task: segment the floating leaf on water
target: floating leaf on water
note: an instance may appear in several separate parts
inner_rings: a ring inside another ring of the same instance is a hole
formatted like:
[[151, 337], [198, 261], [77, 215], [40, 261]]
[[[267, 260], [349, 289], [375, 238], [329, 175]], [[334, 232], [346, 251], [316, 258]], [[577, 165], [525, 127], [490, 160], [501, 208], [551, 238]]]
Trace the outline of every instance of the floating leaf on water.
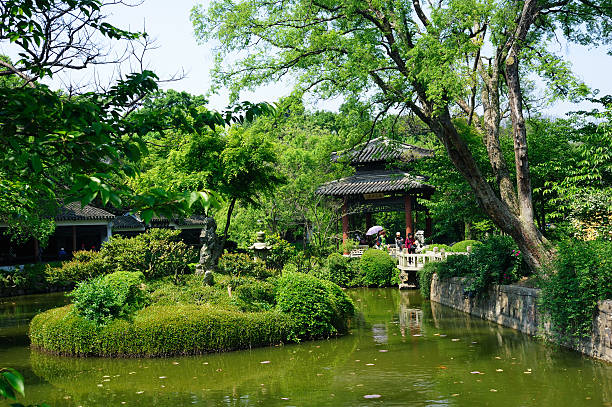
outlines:
[[496, 356], [495, 359], [501, 360], [502, 358], [498, 356]]
[[106, 376], [103, 376], [103, 378], [107, 378], [112, 377], [108, 375], [104, 375]]
[[503, 369], [496, 369], [496, 372], [503, 372]]
[[530, 374], [533, 372], [529, 371], [524, 371], [524, 374]]
[[481, 374], [481, 372], [477, 371], [472, 371], [469, 373], [474, 374]]
[[164, 376], [160, 376], [159, 379], [165, 379], [168, 377]]
[[414, 334], [411, 336], [416, 337], [420, 337], [423, 335], [421, 334]]
[[497, 392], [497, 390], [495, 389], [490, 389], [490, 392]]
[[451, 395], [452, 397], [456, 397], [460, 395], [459, 393], [455, 393]]
[[439, 366], [440, 369], [447, 369], [447, 367], [445, 366]]
[[355, 362], [360, 362], [360, 360], [355, 360]]
[[286, 397], [281, 397], [281, 400], [290, 400], [290, 398]]
[[136, 394], [142, 394], [145, 392], [143, 391], [137, 391]]
[[456, 341], [460, 341], [460, 339], [456, 338], [452, 338], [451, 341], [456, 342]]
[[103, 384], [99, 384], [96, 386], [100, 387], [103, 387]]
[[268, 360], [264, 361], [261, 361], [260, 364], [267, 364], [272, 363]]
[[385, 349], [381, 349], [380, 351], [379, 349], [379, 352], [384, 353], [384, 352], [388, 352], [389, 351]]
[[173, 365], [179, 365], [179, 362], [173, 361], [175, 362], [172, 362]]
[[364, 395], [364, 398], [369, 399], [376, 399], [381, 397], [381, 395], [377, 394], [367, 394], [369, 395]]
[[376, 364], [371, 363], [367, 363], [366, 366], [373, 366]]

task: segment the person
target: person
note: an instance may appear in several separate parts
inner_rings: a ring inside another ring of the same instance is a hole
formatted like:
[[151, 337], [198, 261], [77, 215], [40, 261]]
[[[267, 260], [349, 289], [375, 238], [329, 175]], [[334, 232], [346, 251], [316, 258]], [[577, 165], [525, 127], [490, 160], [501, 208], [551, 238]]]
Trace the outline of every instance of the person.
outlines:
[[58, 256], [59, 260], [65, 260], [67, 256], [67, 253], [63, 247], [58, 251]]
[[383, 230], [381, 230], [379, 234], [380, 246], [381, 249], [385, 249], [386, 247], [386, 232], [383, 228]]
[[398, 250], [401, 250], [403, 247], [403, 239], [400, 232], [396, 232], [395, 243]]
[[415, 253], [416, 247], [416, 241], [414, 238], [412, 233], [408, 233], [407, 237], [405, 241], [405, 247], [408, 251], [408, 253]]

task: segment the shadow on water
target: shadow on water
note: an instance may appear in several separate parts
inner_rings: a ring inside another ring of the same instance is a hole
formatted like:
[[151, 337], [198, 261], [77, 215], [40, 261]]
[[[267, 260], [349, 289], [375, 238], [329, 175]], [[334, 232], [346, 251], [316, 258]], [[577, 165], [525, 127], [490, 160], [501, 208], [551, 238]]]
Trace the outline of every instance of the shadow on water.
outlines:
[[[525, 335], [421, 299], [419, 292], [391, 289], [357, 289], [348, 291], [359, 312], [353, 322], [350, 335], [334, 339], [243, 351], [190, 357], [155, 359], [117, 359], [56, 357], [29, 351], [23, 322], [33, 315], [32, 301], [13, 301], [12, 308], [0, 307], [0, 353], [3, 363], [11, 362], [26, 371], [28, 402], [46, 401], [54, 406], [106, 406], [110, 405], [169, 406], [195, 405], [208, 406], [357, 406], [361, 405], [434, 406], [549, 406], [612, 405], [612, 366], [589, 359], [567, 350], [546, 345]], [[49, 306], [63, 303], [63, 298], [45, 297]]]

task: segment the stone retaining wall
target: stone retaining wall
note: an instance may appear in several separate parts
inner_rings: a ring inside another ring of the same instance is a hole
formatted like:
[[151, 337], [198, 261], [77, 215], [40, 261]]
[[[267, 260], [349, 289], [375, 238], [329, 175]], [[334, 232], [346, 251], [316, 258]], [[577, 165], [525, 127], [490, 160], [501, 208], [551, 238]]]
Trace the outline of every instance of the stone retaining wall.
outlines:
[[[549, 324], [540, 325], [541, 316], [537, 308], [538, 289], [507, 285], [495, 286], [483, 299], [469, 299], [464, 296], [464, 290], [465, 284], [461, 278], [453, 278], [446, 280], [439, 280], [437, 275], [433, 275], [431, 287], [431, 300], [496, 323], [513, 328], [531, 335], [541, 335], [545, 337], [550, 337], [550, 329]], [[612, 299], [598, 303], [598, 313], [593, 322], [593, 334], [590, 340], [584, 340], [576, 346], [569, 347], [589, 356], [607, 361], [612, 363]]]

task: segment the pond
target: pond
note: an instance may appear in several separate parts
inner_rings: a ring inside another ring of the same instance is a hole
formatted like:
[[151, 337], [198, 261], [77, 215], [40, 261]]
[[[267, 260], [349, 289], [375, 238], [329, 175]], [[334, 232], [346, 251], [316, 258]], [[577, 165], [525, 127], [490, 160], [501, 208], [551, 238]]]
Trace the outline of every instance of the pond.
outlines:
[[418, 292], [393, 289], [349, 289], [360, 313], [353, 323], [350, 335], [341, 338], [203, 356], [159, 359], [116, 359], [55, 357], [30, 351], [26, 334], [28, 322], [37, 312], [67, 302], [62, 293], [0, 299], [0, 365], [17, 368], [26, 378], [26, 401], [30, 403], [46, 401], [52, 406], [256, 406], [359, 406], [384, 405], [407, 406], [612, 406], [612, 365], [587, 358], [569, 350], [545, 344], [525, 335], [421, 299]]

